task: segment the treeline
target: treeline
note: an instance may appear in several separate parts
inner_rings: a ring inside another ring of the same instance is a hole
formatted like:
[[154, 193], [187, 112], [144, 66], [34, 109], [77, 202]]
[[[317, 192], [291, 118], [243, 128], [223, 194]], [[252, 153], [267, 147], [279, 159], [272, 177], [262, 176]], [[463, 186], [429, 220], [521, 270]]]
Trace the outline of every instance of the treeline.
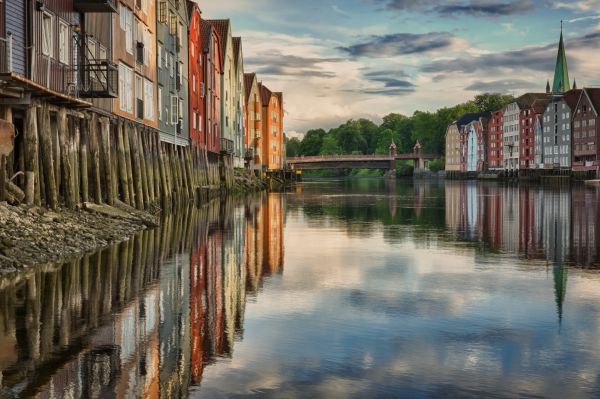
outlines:
[[397, 146], [398, 153], [410, 153], [417, 139], [421, 142], [423, 152], [444, 155], [445, 145], [445, 134], [447, 126], [464, 114], [482, 112], [492, 112], [500, 109], [514, 100], [513, 96], [494, 93], [487, 93], [476, 96], [473, 100], [450, 107], [446, 107], [433, 112], [416, 111], [411, 117], [393, 113], [385, 116], [382, 123], [378, 125], [367, 119], [350, 120], [336, 128], [326, 131], [322, 129], [313, 129], [308, 131], [301, 141], [295, 137], [286, 141], [287, 157], [323, 155], [358, 154], [383, 154], [388, 153], [392, 138]]

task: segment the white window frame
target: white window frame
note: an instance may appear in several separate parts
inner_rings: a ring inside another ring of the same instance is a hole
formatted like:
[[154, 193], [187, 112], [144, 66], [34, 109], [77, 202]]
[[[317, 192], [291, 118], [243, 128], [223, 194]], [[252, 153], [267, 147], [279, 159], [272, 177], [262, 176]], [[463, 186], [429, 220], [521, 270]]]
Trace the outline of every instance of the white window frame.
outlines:
[[133, 113], [133, 69], [127, 65], [123, 63], [119, 63], [119, 100], [120, 110], [129, 113]]
[[162, 69], [162, 59], [163, 47], [161, 43], [159, 41], [157, 44], [157, 65], [159, 69]]
[[64, 64], [69, 65], [69, 45], [70, 41], [69, 38], [69, 25], [65, 22], [59, 19], [59, 39], [58, 43], [59, 53], [59, 61]]
[[144, 83], [144, 116], [147, 120], [154, 121], [154, 89], [153, 82], [145, 78]]
[[162, 87], [160, 86], [158, 86], [158, 109], [158, 119], [162, 121], [162, 108], [163, 104], [162, 97]]
[[171, 121], [170, 121], [172, 125], [176, 125], [178, 121], [178, 97], [175, 95], [171, 95], [170, 98], [170, 105]]
[[49, 57], [54, 58], [54, 15], [48, 12], [43, 12], [42, 17], [42, 54]]

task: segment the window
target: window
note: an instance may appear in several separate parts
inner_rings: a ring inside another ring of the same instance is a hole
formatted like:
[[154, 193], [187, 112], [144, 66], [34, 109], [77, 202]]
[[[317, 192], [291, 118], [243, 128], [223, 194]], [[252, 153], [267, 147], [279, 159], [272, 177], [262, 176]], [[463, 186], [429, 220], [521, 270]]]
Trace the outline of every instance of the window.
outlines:
[[181, 121], [183, 118], [183, 109], [184, 111], [183, 104], [183, 99], [178, 99], [178, 116]]
[[125, 47], [128, 54], [133, 54], [133, 14], [131, 10], [126, 7], [121, 6], [120, 11], [120, 25], [121, 29], [125, 32]]
[[159, 42], [157, 45], [157, 65], [159, 69], [162, 69], [162, 44]]
[[[106, 47], [100, 44], [99, 45], [99, 55], [98, 59], [101, 61], [107, 61], [108, 59], [107, 51]], [[106, 73], [102, 72], [100, 72], [100, 81], [104, 84], [106, 84], [106, 80], [107, 78]]]
[[192, 127], [195, 131], [196, 129], [196, 113], [197, 112], [193, 111], [192, 118]]
[[176, 125], [177, 123], [178, 109], [178, 97], [173, 95], [172, 94], [170, 99], [171, 107], [171, 123], [172, 125]]
[[196, 75], [194, 75], [196, 74], [192, 75], [192, 87], [194, 94], [196, 91]]
[[43, 55], [50, 57], [54, 57], [53, 47], [54, 41], [53, 20], [53, 16], [50, 14], [45, 12], [42, 16], [42, 51]]
[[160, 24], [161, 23], [167, 23], [167, 2], [165, 1], [160, 1], [159, 4], [159, 16], [158, 16]]
[[170, 19], [170, 26], [169, 33], [172, 35], [176, 35], [177, 33], [178, 24], [177, 21], [177, 16], [173, 14], [171, 14]]
[[59, 26], [59, 61], [64, 64], [69, 64], [69, 26], [61, 20]]
[[153, 121], [154, 117], [153, 110], [154, 112], [153, 93], [153, 83], [146, 79], [144, 82], [144, 114], [147, 119]]
[[144, 113], [145, 109], [144, 98], [143, 78], [137, 74], [135, 77], [135, 86], [136, 108], [136, 117], [139, 119], [144, 119]]
[[162, 87], [159, 86], [158, 89], [158, 119], [161, 120], [162, 120], [162, 105], [163, 107], [162, 100]]
[[170, 77], [174, 77], [174, 59], [172, 54], [170, 53], [168, 53], [168, 57], [169, 69]]
[[133, 93], [133, 70], [126, 65], [120, 62], [119, 67], [119, 97], [120, 107], [121, 111], [132, 113], [133, 111], [132, 97]]

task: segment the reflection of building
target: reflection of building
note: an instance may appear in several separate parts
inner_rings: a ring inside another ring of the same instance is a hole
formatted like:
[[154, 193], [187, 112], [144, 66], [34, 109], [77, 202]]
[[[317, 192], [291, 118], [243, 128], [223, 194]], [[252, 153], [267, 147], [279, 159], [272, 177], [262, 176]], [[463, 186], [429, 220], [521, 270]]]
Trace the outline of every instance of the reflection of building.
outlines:
[[513, 186], [506, 186], [502, 191], [503, 240], [503, 248], [508, 252], [516, 253], [518, 249], [519, 225], [519, 191], [517, 187]]
[[581, 187], [574, 187], [572, 190], [572, 222], [571, 230], [572, 234], [571, 259], [579, 265], [592, 265], [597, 264], [600, 259], [600, 237], [597, 231], [600, 226], [600, 212], [598, 205], [600, 202], [600, 195], [598, 190]]
[[539, 220], [536, 212], [540, 202], [539, 199], [540, 194], [538, 189], [525, 186], [519, 188], [519, 252], [529, 257], [536, 257], [543, 253], [541, 238], [538, 233], [542, 227], [538, 224]]
[[502, 196], [501, 189], [496, 185], [484, 185], [482, 188], [482, 193], [481, 197], [482, 206], [480, 206], [483, 222], [482, 233], [485, 239], [493, 248], [498, 249], [502, 246], [503, 216]]
[[569, 186], [561, 188], [547, 189], [544, 192], [543, 205], [543, 243], [546, 250], [546, 258], [551, 262], [555, 264], [562, 264], [568, 255], [570, 240], [571, 208], [571, 195]]
[[447, 181], [445, 185], [445, 205], [446, 225], [448, 229], [454, 233], [458, 232], [460, 224], [460, 198], [461, 188], [462, 184], [459, 182]]
[[264, 236], [263, 244], [265, 249], [264, 253], [265, 271], [271, 274], [280, 273], [283, 267], [283, 199], [281, 195], [274, 193], [270, 193], [267, 197], [265, 206], [266, 211], [263, 215], [264, 230], [263, 232]]

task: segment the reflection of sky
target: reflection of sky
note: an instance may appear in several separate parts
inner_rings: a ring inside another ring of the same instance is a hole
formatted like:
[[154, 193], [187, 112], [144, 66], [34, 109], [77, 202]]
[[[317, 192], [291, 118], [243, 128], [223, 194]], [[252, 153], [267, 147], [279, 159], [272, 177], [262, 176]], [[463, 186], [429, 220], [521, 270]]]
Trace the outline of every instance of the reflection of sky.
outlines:
[[377, 225], [377, 233], [366, 236], [349, 234], [347, 225], [329, 222], [321, 225], [309, 224], [302, 212], [288, 213], [285, 231], [285, 274], [268, 279], [255, 302], [247, 304], [243, 340], [236, 344], [233, 358], [220, 361], [206, 369], [202, 385], [192, 393], [198, 396], [311, 397], [395, 397], [460, 396], [513, 397], [520, 396], [574, 398], [600, 395], [600, 346], [597, 339], [600, 328], [600, 275], [590, 271], [570, 270], [562, 325], [559, 330], [552, 269], [545, 262], [518, 260], [511, 254], [493, 255], [469, 248], [457, 249], [434, 243], [425, 245], [409, 233], [401, 241], [393, 243], [384, 240], [385, 230], [375, 221], [359, 223]]

